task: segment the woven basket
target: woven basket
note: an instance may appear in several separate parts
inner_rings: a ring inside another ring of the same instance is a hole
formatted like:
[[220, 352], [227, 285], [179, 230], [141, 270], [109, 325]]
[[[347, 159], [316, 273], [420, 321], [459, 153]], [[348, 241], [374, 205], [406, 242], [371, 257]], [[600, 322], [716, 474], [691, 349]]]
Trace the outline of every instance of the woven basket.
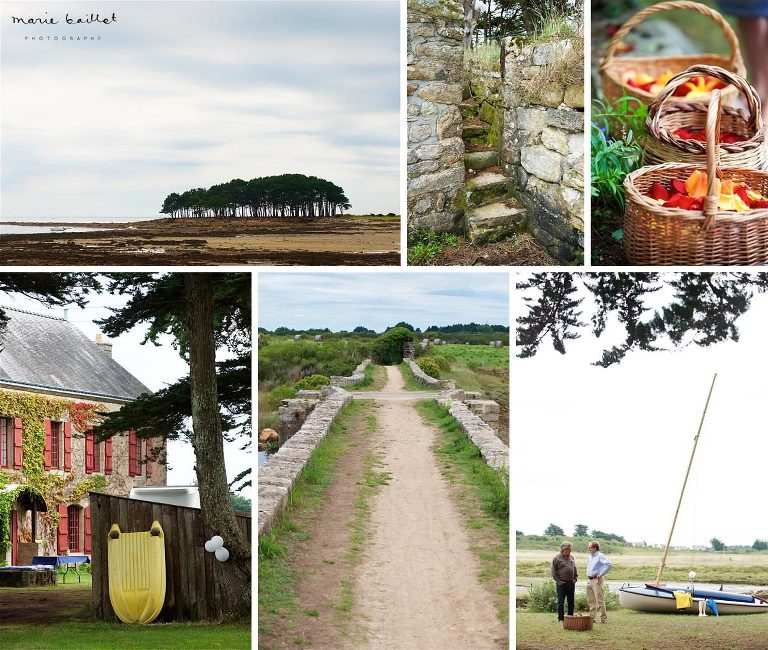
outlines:
[[624, 239], [626, 255], [633, 265], [754, 265], [768, 263], [768, 209], [763, 208], [740, 212], [718, 211], [718, 197], [715, 182], [716, 177], [746, 183], [754, 190], [768, 197], [768, 173], [749, 169], [735, 168], [720, 169], [718, 161], [719, 147], [716, 140], [720, 130], [720, 91], [715, 91], [708, 110], [706, 126], [708, 187], [703, 211], [664, 208], [646, 195], [655, 181], [667, 185], [674, 177], [683, 180], [702, 165], [671, 163], [644, 167], [628, 175], [625, 179], [626, 206], [624, 224]]
[[593, 629], [593, 620], [591, 616], [575, 615], [564, 615], [563, 625], [564, 629], [569, 630], [585, 631]]
[[[614, 35], [608, 45], [605, 55], [600, 63], [600, 77], [604, 96], [611, 103], [626, 95], [636, 97], [644, 104], [648, 105], [655, 99], [654, 95], [646, 91], [624, 85], [622, 80], [625, 73], [631, 70], [657, 77], [669, 71], [681, 72], [693, 65], [698, 64], [717, 66], [746, 77], [746, 71], [740, 50], [737, 36], [720, 13], [702, 4], [683, 0], [674, 0], [652, 5], [632, 16]], [[630, 31], [649, 16], [661, 12], [675, 9], [683, 9], [695, 11], [712, 19], [722, 30], [730, 50], [729, 58], [713, 54], [684, 55], [661, 57], [615, 57], [617, 48]], [[737, 89], [730, 87], [723, 90], [725, 103], [730, 104], [737, 95]], [[701, 103], [703, 98], [694, 99], [676, 98], [681, 103]]]
[[720, 143], [720, 165], [724, 167], [740, 167], [763, 170], [768, 169], [768, 143], [761, 113], [761, 100], [752, 86], [742, 77], [715, 66], [697, 65], [689, 68], [669, 81], [657, 98], [649, 107], [646, 123], [646, 136], [644, 140], [644, 164], [649, 165], [675, 162], [705, 165], [707, 146], [705, 142], [684, 139], [673, 134], [676, 129], [701, 130], [706, 127], [707, 105], [700, 103], [665, 103], [672, 97], [675, 90], [688, 79], [700, 75], [708, 75], [736, 88], [745, 96], [749, 110], [748, 114], [737, 108], [722, 107], [721, 128], [748, 138], [740, 143]]

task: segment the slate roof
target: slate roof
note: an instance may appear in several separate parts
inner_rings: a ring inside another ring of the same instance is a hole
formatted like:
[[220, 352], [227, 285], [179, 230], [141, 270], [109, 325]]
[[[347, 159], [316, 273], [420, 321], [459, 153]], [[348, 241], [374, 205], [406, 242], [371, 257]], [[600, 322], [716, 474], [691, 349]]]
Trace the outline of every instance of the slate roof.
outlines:
[[110, 398], [124, 401], [133, 399], [148, 390], [142, 383], [113, 359], [74, 325], [60, 318], [2, 306], [9, 320], [5, 331], [0, 338], [0, 384], [56, 390], [84, 396]]

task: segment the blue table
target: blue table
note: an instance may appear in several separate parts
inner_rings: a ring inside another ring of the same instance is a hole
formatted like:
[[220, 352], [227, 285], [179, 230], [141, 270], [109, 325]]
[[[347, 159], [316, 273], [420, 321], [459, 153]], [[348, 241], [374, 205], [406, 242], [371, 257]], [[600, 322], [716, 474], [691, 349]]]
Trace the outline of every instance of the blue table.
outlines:
[[71, 569], [78, 575], [78, 582], [81, 582], [81, 575], [79, 571], [79, 564], [86, 563], [90, 563], [90, 558], [85, 555], [67, 555], [63, 556], [34, 556], [32, 559], [32, 565], [52, 566], [55, 570], [59, 565], [65, 565], [65, 570], [63, 576], [63, 582], [66, 582], [66, 575]]

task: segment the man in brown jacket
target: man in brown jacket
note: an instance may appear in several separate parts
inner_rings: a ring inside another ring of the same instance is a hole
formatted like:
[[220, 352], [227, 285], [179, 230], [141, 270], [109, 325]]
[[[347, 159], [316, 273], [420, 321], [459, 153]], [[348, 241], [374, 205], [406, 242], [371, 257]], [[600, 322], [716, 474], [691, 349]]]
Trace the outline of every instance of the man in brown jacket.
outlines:
[[553, 558], [551, 570], [552, 579], [555, 581], [557, 592], [557, 607], [558, 621], [564, 621], [564, 603], [567, 598], [567, 603], [568, 615], [573, 615], [574, 611], [575, 589], [575, 585], [577, 581], [577, 569], [575, 561], [571, 555], [572, 545], [570, 542], [563, 542], [560, 546], [560, 553]]

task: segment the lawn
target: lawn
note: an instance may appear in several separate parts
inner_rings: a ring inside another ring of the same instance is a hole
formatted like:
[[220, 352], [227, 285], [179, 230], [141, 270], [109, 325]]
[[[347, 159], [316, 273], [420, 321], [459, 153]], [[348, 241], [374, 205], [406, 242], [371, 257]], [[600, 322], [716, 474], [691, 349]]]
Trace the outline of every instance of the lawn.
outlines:
[[140, 626], [131, 626], [98, 622], [67, 622], [47, 625], [43, 628], [39, 625], [3, 625], [0, 629], [3, 650], [52, 649], [61, 650], [76, 649], [80, 650], [125, 648], [158, 649], [173, 648], [196, 649], [224, 649], [251, 648], [251, 632], [249, 623], [238, 625], [220, 625], [184, 623], [163, 624], [159, 623]]
[[564, 630], [553, 613], [534, 613], [519, 609], [516, 616], [517, 650], [591, 650], [595, 649], [618, 650], [649, 650], [653, 649], [676, 650], [757, 650], [767, 648], [768, 615], [754, 615], [714, 617], [701, 618], [689, 615], [670, 615], [641, 613], [627, 610], [610, 611], [608, 624], [599, 624], [591, 631], [580, 632]]

